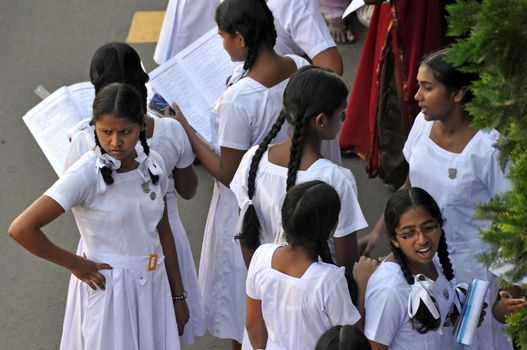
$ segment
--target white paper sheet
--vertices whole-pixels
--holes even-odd
[[[23,119],[35,139],[58,176],[62,174],[66,156],[70,147],[67,131],[79,122],[84,119],[86,115],[91,116],[91,103],[88,103],[90,96],[93,103],[94,90],[91,83],[81,83],[68,87],[61,87],[46,98],[34,107],[24,115]]]
[[[169,103],[176,102],[191,125],[206,141],[210,142],[212,138],[210,116],[215,102],[226,89],[226,81],[239,63],[233,63],[223,48],[221,37],[217,33],[217,28],[214,28],[171,59],[149,73],[151,86]]]

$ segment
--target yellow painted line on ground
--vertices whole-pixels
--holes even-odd
[[[165,11],[138,11],[134,13],[126,42],[131,43],[154,43],[158,41],[159,36],[165,13]]]

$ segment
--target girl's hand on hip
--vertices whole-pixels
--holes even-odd
[[[105,263],[96,263],[87,259],[83,257],[78,256],[77,261],[71,269],[71,271],[76,277],[89,286],[94,290],[98,288],[105,291],[105,283],[106,283],[104,275],[97,271],[107,269],[112,269],[112,267]]]

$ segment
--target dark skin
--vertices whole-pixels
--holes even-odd
[[[105,276],[98,270],[111,269],[110,265],[103,263],[96,263],[85,258],[74,254],[56,245],[48,239],[40,229],[64,213],[64,209],[53,199],[44,195],[36,200],[13,221],[9,228],[9,235],[27,250],[40,257],[70,270],[74,275],[93,289],[105,289]],[[135,149],[141,131],[143,127],[142,123],[131,122],[125,118],[121,118],[111,114],[105,114],[98,117],[95,121],[95,130],[102,148],[122,163],[117,173],[125,173],[136,169],[139,164],[134,160],[137,156]],[[165,257],[165,265],[172,294],[175,296],[182,295],[184,291],[173,237],[168,220],[165,203],[163,215],[157,226],[160,241]],[[185,325],[188,321],[189,313],[185,300],[181,300],[174,303],[174,308],[180,334],[182,334]]]

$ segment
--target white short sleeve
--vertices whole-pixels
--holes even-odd
[[[94,127],[89,125],[86,129],[82,129],[75,133],[71,140],[70,147],[66,159],[64,167],[64,171],[65,171],[78,160],[80,159],[83,154],[87,152],[93,148],[95,144],[94,135]]]
[[[237,198],[238,206],[241,208],[246,200],[248,200],[248,172],[254,155],[259,146],[254,146],[245,153],[243,157],[230,184],[230,188],[233,192]]]
[[[508,174],[510,173],[510,164],[507,164],[504,170],[502,170],[499,159],[500,154],[498,150],[494,149],[482,169],[481,176],[481,180],[486,186],[488,190],[491,197],[504,192],[510,191],[512,187]]]
[[[178,154],[171,155],[178,160],[175,165],[176,168],[183,169],[188,167],[192,165],[195,159],[189,139],[181,124],[175,120],[169,119],[172,121],[168,123],[168,140],[165,142],[170,142],[174,144],[174,148]],[[170,172],[174,169],[169,169]]]
[[[253,116],[250,115],[248,110],[243,106],[231,101],[227,103],[221,103],[218,110],[220,116],[219,120],[220,120],[218,132],[218,145],[221,147],[225,147],[240,150],[248,150],[251,146],[251,125]]]
[[[330,34],[324,19],[317,0],[269,0],[268,4],[275,17],[275,21],[285,32],[291,38],[283,38],[279,35],[281,31],[277,29],[279,36],[277,40],[277,44],[276,49],[279,54],[293,53],[300,54],[293,49],[290,45],[295,45],[303,51],[311,59],[326,49],[336,46]]]
[[[426,121],[422,113],[419,113],[415,119],[414,123],[411,129],[403,148],[403,154],[407,162],[411,162],[410,161],[412,155],[412,151],[417,143],[422,134],[424,128],[426,124]]]
[[[333,288],[328,293],[325,302],[325,311],[332,325],[353,325],[360,320],[360,314],[352,302],[344,273],[344,267],[338,268],[338,277],[332,280]]]
[[[65,172],[44,194],[54,200],[66,211],[70,210],[71,208],[84,202],[96,188],[94,176],[90,176],[89,171],[92,170],[95,175],[95,166],[91,169],[89,165],[95,163],[88,158],[95,158],[94,154],[91,152],[87,153]]]
[[[273,253],[276,248],[276,244],[264,244],[259,247],[255,251],[252,258],[247,272],[246,285],[246,292],[247,296],[253,299],[260,300],[261,296],[259,292],[256,279],[261,270],[266,268],[268,253],[271,249]]]
[[[346,179],[339,184],[335,183],[333,185],[338,192],[341,202],[341,210],[339,217],[338,224],[334,234],[335,238],[343,237],[364,228],[368,226],[361,209],[358,200],[356,184],[354,177],[348,169],[341,168],[340,171],[342,171]]]
[[[404,317],[407,311],[407,306],[398,295],[398,291],[388,287],[381,288],[378,286],[370,293],[366,293],[365,306],[365,319],[364,334],[370,340],[389,346],[404,322]]]

